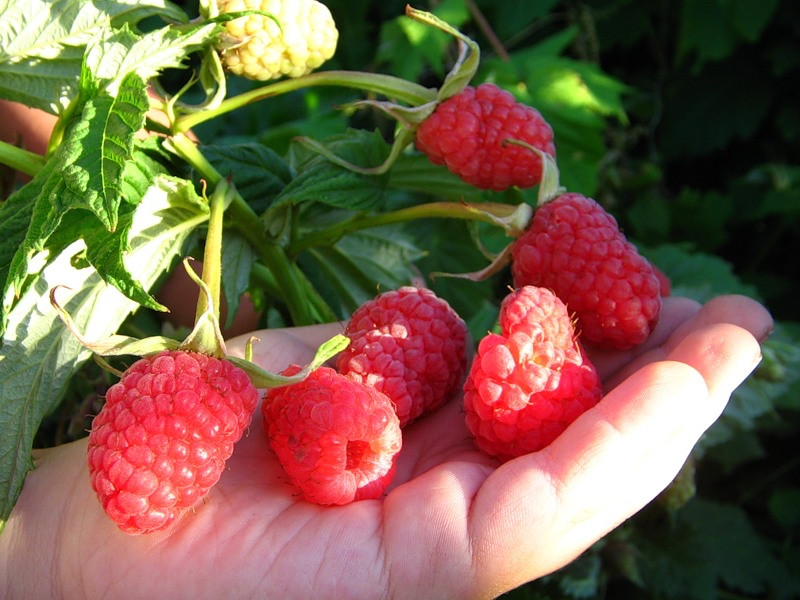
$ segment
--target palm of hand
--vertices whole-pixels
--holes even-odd
[[[38,525],[63,545],[54,562],[52,577],[66,597],[253,597],[492,597],[566,564],[602,535],[643,506],[669,482],[704,429],[717,417],[732,389],[755,364],[759,350],[754,336],[762,337],[771,325],[767,313],[750,300],[732,298],[701,308],[690,302],[671,298],[657,331],[638,354],[609,353],[591,356],[606,382],[607,397],[545,450],[498,466],[472,446],[458,399],[406,429],[396,477],[386,498],[327,509],[305,502],[288,486],[263,434],[257,412],[248,435],[240,441],[224,475],[203,504],[168,531],[142,536],[123,535],[104,515],[87,481],[84,443],[78,442],[46,453],[23,493],[35,496],[59,489],[72,493]],[[256,361],[273,370],[308,359],[316,345],[340,330],[334,326],[268,332],[256,349]],[[241,352],[243,339],[228,344],[230,352]],[[686,419],[687,407],[693,405],[692,419]]]

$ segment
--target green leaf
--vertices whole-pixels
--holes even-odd
[[[298,174],[281,192],[274,201],[273,206],[295,205],[307,202],[319,203],[328,206],[353,210],[367,210],[378,206],[383,196],[386,176],[370,176],[362,175],[332,163],[320,155],[305,149],[296,144],[292,148],[292,158],[290,162]],[[378,131],[370,132],[362,130],[348,130],[345,134],[325,142],[333,153],[350,163],[365,167],[370,167],[380,165],[389,153],[389,147]]]
[[[416,192],[456,201],[479,201],[484,198],[484,192],[474,186],[467,183],[441,165],[435,165],[425,156],[421,154],[402,154],[393,165],[389,173],[388,187],[411,192]]]
[[[85,46],[105,28],[137,23],[144,18],[156,16],[178,22],[188,21],[185,13],[175,5],[164,0],[97,0],[90,2],[79,0],[36,0],[14,1],[0,1],[0,97],[16,101],[57,114],[63,111],[77,92],[77,87]]]
[[[269,207],[273,200],[291,180],[292,175],[286,161],[266,145],[255,143],[223,145],[206,145],[202,147],[203,154],[219,173],[226,177],[230,177],[240,194],[254,210],[259,213]]]
[[[145,114],[149,107],[144,81],[137,75],[131,72],[123,78],[115,96],[102,92],[84,103],[81,119],[74,125],[64,143],[64,153],[58,157],[65,159],[59,169],[69,193],[70,204],[60,206],[62,211],[74,208],[86,208],[92,211],[108,230],[113,231],[117,225],[117,212],[122,199],[121,190],[122,174],[126,164],[131,159],[135,133],[144,126]]]
[[[134,73],[146,81],[156,76],[165,69],[186,67],[185,61],[191,53],[202,48],[213,40],[216,33],[222,30],[222,26],[214,23],[208,23],[185,29],[168,26],[155,30],[144,35],[135,34],[127,25],[118,30],[104,29],[87,47],[85,65],[93,78],[102,82],[113,96],[116,88],[129,74]]]
[[[778,589],[796,594],[800,592],[798,582],[777,559],[752,525],[745,511],[737,506],[720,504],[695,498],[678,513],[697,533],[704,546],[703,559],[715,570],[723,585],[728,588],[752,597],[776,597],[768,592]]]
[[[653,248],[639,247],[640,251],[663,270],[672,281],[672,290],[674,295],[692,298],[700,302],[705,302],[716,296],[724,294],[744,294],[758,299],[757,291],[752,287],[742,283],[733,272],[731,264],[716,256],[699,252],[694,249],[685,249],[673,244],[668,244]]]
[[[99,339],[114,333],[123,321],[138,305],[104,282],[93,268],[76,268],[72,258],[86,247],[78,240],[61,252],[44,270],[11,311],[0,354],[0,519],[5,520],[15,503],[27,472],[31,467],[32,440],[42,418],[58,404],[70,379],[89,354],[68,331],[49,301],[50,289],[59,285],[70,287],[72,292],[61,294],[63,305],[87,339]],[[161,176],[152,185],[138,206],[130,230],[130,252],[126,257],[126,267],[146,286],[150,286],[183,250],[189,237],[208,217],[206,205],[195,193],[190,182]]]
[[[242,237],[233,231],[226,230],[224,235],[221,256],[222,267],[221,272],[221,281],[227,308],[227,322],[225,326],[230,326],[235,316],[241,297],[250,285],[250,275],[256,259],[256,253],[250,244]]]
[[[758,40],[762,32],[773,16],[780,0],[763,0],[755,3],[750,0],[685,0],[681,5],[681,28],[678,39],[677,52],[680,61],[694,53],[695,57],[694,67],[698,68],[706,61],[718,60],[728,57],[739,43],[743,41],[751,43]]]

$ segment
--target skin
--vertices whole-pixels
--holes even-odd
[[[631,352],[591,354],[605,382],[606,396],[546,448],[499,466],[475,449],[464,426],[459,397],[405,430],[396,478],[385,498],[336,507],[320,507],[301,500],[283,478],[262,431],[257,412],[249,433],[237,446],[225,473],[206,499],[168,531],[136,536],[121,533],[103,512],[89,485],[85,440],[40,452],[0,540],[0,596],[7,598],[372,598],[489,598],[561,568],[651,500],[671,481],[704,431],[719,417],[731,394],[760,361],[760,343],[771,332],[772,318],[762,306],[744,297],[726,295],[701,306],[687,299],[667,298],[660,323],[647,343]],[[309,360],[316,345],[342,330],[340,324],[258,332],[255,361],[273,371]],[[242,355],[246,335],[228,342],[230,353]]]

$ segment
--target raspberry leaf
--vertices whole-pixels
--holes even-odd
[[[60,300],[78,328],[93,338],[103,338],[117,331],[121,324],[139,305],[121,294],[116,288],[105,283],[97,270],[75,260],[85,248],[85,242],[78,240],[64,246],[25,290],[10,312],[0,354],[0,425],[4,433],[0,438],[0,527],[9,514],[20,491],[26,473],[31,467],[30,453],[34,436],[43,417],[54,409],[63,396],[72,377],[91,354],[68,329],[48,300],[52,287],[61,286]],[[126,254],[125,262],[131,273],[146,287],[151,286],[185,247],[194,232],[208,217],[206,206],[196,195],[189,181],[159,175],[147,190],[138,206],[129,231],[130,251]]]
[[[164,0],[102,0],[91,2],[79,0],[26,0],[22,2],[7,2],[0,13],[0,97],[17,101],[56,114],[62,111],[76,94],[85,47],[95,35],[107,27],[120,27],[127,23],[133,25],[146,18],[156,16],[176,22],[185,22],[189,19],[177,6]]]

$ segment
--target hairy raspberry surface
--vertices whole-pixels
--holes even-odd
[[[129,533],[145,533],[165,528],[201,499],[218,480],[235,444],[249,424],[258,399],[258,393],[246,374],[228,361],[193,352],[165,351],[153,356],[140,359],[128,368],[119,381],[108,390],[105,404],[93,421],[89,438],[88,459],[91,483],[105,511],[122,530]]]
[[[223,64],[233,73],[250,79],[262,81],[284,77],[298,77],[309,73],[320,66],[334,55],[338,40],[338,31],[329,9],[316,0],[218,0],[220,14],[251,10],[259,10],[273,15],[277,21],[269,17],[255,14],[226,22],[226,29],[229,47],[224,48],[221,54]]]
[[[262,408],[264,426],[273,449],[291,482],[297,486],[307,500],[320,505],[343,505],[357,500],[379,498],[394,477],[396,457],[402,444],[399,422],[389,399],[375,389],[347,378],[328,367],[319,367],[300,383],[268,390]],[[300,367],[294,366],[286,370],[286,374],[295,374]]]
[[[548,445],[579,416],[598,402],[602,394],[602,388],[596,371],[572,333],[564,331],[570,320],[565,306],[547,289],[527,289],[516,292],[507,298],[501,310],[501,334],[490,333],[481,340],[464,386],[464,403],[467,426],[481,450],[504,461],[541,449]],[[512,319],[508,315],[525,315],[520,319]],[[542,306],[533,306],[537,300]]]
[[[542,176],[542,164],[539,155],[527,148],[505,142],[509,139],[522,141],[555,157],[552,129],[537,110],[516,101],[512,94],[488,82],[475,87],[470,86],[439,104],[434,112],[419,127],[416,136],[416,147],[434,163],[443,165],[467,182],[481,189],[503,190],[512,186],[531,187],[539,183]]]
[[[429,289],[405,286],[398,289],[385,292],[360,306],[351,317],[345,331],[352,343],[338,356],[337,367],[339,372],[354,380],[368,385],[387,395],[393,403],[402,428],[420,416],[437,408],[461,385],[466,368],[466,349],[467,329],[465,323],[446,302]]]
[[[661,284],[651,265],[625,237],[613,216],[594,200],[575,193],[566,193],[537,208],[530,226],[512,245],[512,274],[515,287],[530,285],[552,289],[576,317],[582,342],[606,349],[627,349],[642,343],[648,336],[657,322],[661,308]]]

